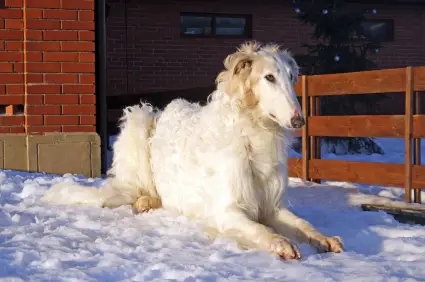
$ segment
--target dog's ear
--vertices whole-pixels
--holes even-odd
[[[280,52],[280,55],[286,59],[291,69],[291,73],[293,74],[294,78],[294,82],[297,83],[298,81],[299,74],[300,68],[298,64],[292,55],[289,51],[284,50]]]
[[[250,70],[252,66],[252,59],[251,59],[247,57],[238,61],[235,66],[233,72],[233,74],[237,75],[242,73],[243,72]]]
[[[291,71],[294,76],[294,82],[297,83],[299,79],[298,80],[299,74],[299,67],[296,61],[291,57],[289,61],[288,61],[291,68]]]
[[[230,55],[228,55],[224,61],[224,65],[226,69],[219,74],[216,79],[216,83],[219,84],[225,82],[223,91],[229,95],[233,95],[241,91],[242,88],[246,88],[247,80],[251,72],[254,58],[251,55],[242,53],[238,51]]]
[[[238,77],[235,81],[239,81],[237,86],[243,85],[242,88],[244,89],[243,94],[240,98],[240,103],[239,108],[251,108],[255,107],[258,103],[258,101],[252,91],[250,82],[247,80],[252,70],[253,60],[252,56],[248,55],[244,55],[237,58],[237,62],[235,62],[233,70],[233,76]]]
[[[238,51],[234,53],[227,56],[223,62],[226,69],[229,70],[232,75],[237,75],[243,73],[241,72],[246,72],[246,70],[250,70],[253,62],[253,59],[251,55],[240,51]]]

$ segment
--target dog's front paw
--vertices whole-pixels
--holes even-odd
[[[318,252],[329,252],[340,253],[344,251],[344,246],[341,238],[337,236],[334,237],[318,236],[310,239],[311,244],[316,248]]]
[[[297,259],[297,260],[301,258],[301,255],[299,249],[296,245],[296,244],[290,241],[289,239],[282,237],[278,237],[273,239],[271,243],[270,248],[271,252],[277,254],[280,258],[284,260]]]
[[[157,209],[161,207],[162,205],[161,201],[159,198],[155,197],[146,196],[142,196],[133,204],[133,208],[134,208],[136,212],[141,213],[148,212],[154,209]]]

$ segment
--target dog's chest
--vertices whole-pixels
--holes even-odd
[[[276,137],[271,134],[265,133],[261,134],[253,135],[247,137],[246,145],[248,157],[250,162],[250,166],[255,177],[263,180],[268,178],[279,172],[277,171],[282,159],[282,146],[280,140]]]
[[[257,216],[260,217],[271,212],[278,205],[284,186],[283,176],[281,168],[283,156],[283,145],[278,137],[266,132],[261,134],[251,135],[246,139],[246,144],[248,157],[253,180],[253,192],[256,196],[257,202]]]

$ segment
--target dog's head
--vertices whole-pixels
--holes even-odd
[[[219,88],[233,99],[241,110],[254,110],[258,112],[261,117],[272,120],[284,128],[299,128],[303,126],[305,122],[301,109],[294,90],[294,84],[298,81],[299,67],[289,52],[280,49],[279,45],[268,45],[262,46],[255,42],[249,42],[244,44],[234,53],[230,55],[225,59],[224,64],[226,70],[220,73],[217,78]]]

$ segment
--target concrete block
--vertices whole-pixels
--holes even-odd
[[[0,134],[0,168],[7,169],[34,172],[41,172],[59,174],[71,173],[84,175],[88,177],[100,177],[100,137],[95,133],[50,133],[43,135],[7,134]]]

